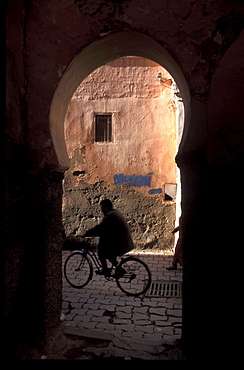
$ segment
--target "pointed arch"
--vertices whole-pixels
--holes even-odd
[[[59,170],[64,171],[69,167],[69,163],[64,136],[64,122],[67,109],[73,94],[79,85],[92,71],[109,62],[120,57],[132,55],[142,57],[153,60],[164,67],[172,75],[176,82],[183,99],[185,112],[184,128],[181,145],[187,133],[188,124],[190,117],[190,95],[188,87],[182,71],[177,63],[167,51],[159,43],[149,36],[135,32],[127,31],[123,31],[105,36],[95,41],[86,47],[73,59],[62,77],[53,97],[50,109],[49,121],[50,125],[50,130],[58,161]]]

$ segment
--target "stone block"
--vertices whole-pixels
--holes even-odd
[[[168,309],[167,312],[168,315],[171,316],[181,317],[182,315],[182,311],[178,309]]]
[[[135,320],[146,320],[148,319],[148,315],[139,313],[134,313],[132,317],[134,321]]]
[[[166,309],[162,307],[157,308],[153,307],[149,308],[149,313],[151,314],[155,314],[161,316],[165,316],[166,312]]]
[[[133,324],[124,324],[120,325],[116,325],[115,327],[116,331],[117,329],[125,331],[132,332],[135,330],[135,325]]]

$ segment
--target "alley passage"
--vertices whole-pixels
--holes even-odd
[[[154,340],[162,340],[166,343],[172,343],[181,336],[181,328],[182,306],[181,297],[151,297],[146,295],[143,297],[129,297],[122,293],[117,286],[115,281],[106,281],[103,276],[99,276],[94,273],[93,279],[87,286],[82,289],[76,289],[71,287],[63,276],[63,307],[62,312],[65,316],[63,325],[71,327],[75,327],[99,333],[109,333],[117,337],[126,338]],[[167,281],[181,283],[182,279],[182,270],[168,271],[166,268],[172,263],[173,255],[160,253],[129,252],[146,262],[152,273],[152,282],[158,282]],[[63,251],[63,264],[69,253],[69,251]]]

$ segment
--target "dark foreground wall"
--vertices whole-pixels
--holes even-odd
[[[7,331],[4,338],[10,357],[25,340],[42,339],[59,323],[61,300],[61,247],[63,239],[61,208],[63,172],[67,164],[65,154],[57,151],[62,140],[62,127],[54,136],[55,130],[50,134],[49,114],[52,99],[62,76],[66,73],[67,91],[77,75],[68,67],[75,55],[96,40],[105,42],[112,35],[132,31],[139,35],[148,35],[152,41],[145,45],[141,43],[141,57],[160,59],[158,54],[152,49],[155,41],[173,56],[175,73],[181,72],[185,77],[189,91],[187,123],[177,159],[182,178],[182,202],[184,238],[184,259],[183,320],[182,335],[184,348],[188,358],[235,358],[238,354],[239,318],[243,317],[240,311],[240,291],[237,287],[241,279],[241,255],[243,242],[241,215],[243,196],[243,81],[243,3],[236,1],[184,1],[180,2],[126,0],[119,2],[87,1],[12,1],[7,3],[7,177],[7,187],[5,269],[5,322]],[[95,63],[101,58],[104,63],[121,55],[118,44],[112,51],[107,46],[86,64],[84,68]],[[65,105],[60,104],[56,113],[65,111]],[[140,47],[136,41],[134,47]]]

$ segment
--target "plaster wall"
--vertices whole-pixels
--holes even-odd
[[[79,148],[84,157],[84,163],[72,163],[72,171],[85,170],[86,176],[83,181],[93,183],[98,180],[103,180],[108,183],[114,183],[114,175],[123,173],[127,175],[140,174],[144,176],[152,172],[150,189],[163,187],[164,183],[176,183],[176,165],[174,160],[176,153],[176,107],[174,101],[171,76],[160,66],[153,62],[149,62],[150,67],[138,66],[140,58],[136,58],[134,66],[126,65],[122,67],[117,67],[115,62],[99,68],[87,77],[76,91],[71,101],[67,112],[65,124],[65,137],[69,157],[73,158],[75,150]],[[94,135],[95,113],[112,113],[112,142],[106,143],[96,143]],[[156,76],[158,72],[162,72],[165,82],[161,84]],[[130,62],[133,58],[122,58]]]
[[[124,57],[111,62],[99,68],[93,72],[80,84],[72,98],[67,111],[65,123],[65,137],[70,163],[70,169],[66,172],[64,182],[64,225],[67,233],[83,233],[88,225],[93,226],[90,215],[95,213],[94,222],[99,216],[99,208],[91,211],[84,206],[89,198],[95,197],[101,199],[109,192],[109,197],[115,199],[115,205],[119,206],[122,212],[126,211],[126,215],[132,229],[135,241],[146,248],[152,246],[162,249],[172,249],[173,238],[171,232],[174,226],[175,208],[174,202],[164,203],[166,183],[176,184],[176,107],[171,75],[161,66],[154,62],[144,58],[134,57]],[[112,142],[95,142],[95,117],[96,113],[112,113]],[[85,187],[90,190],[89,196],[84,194],[85,200],[80,199],[80,195]],[[75,216],[75,222],[70,223],[74,218],[71,213],[78,214],[83,221],[79,224]],[[94,186],[98,182],[102,183],[99,194]],[[138,218],[144,218],[143,222],[138,226]],[[153,218],[155,225],[149,229]],[[144,209],[148,203],[148,213]],[[161,78],[156,77],[161,72]],[[76,196],[80,190],[79,199]],[[139,196],[141,203],[137,204]],[[151,206],[155,203],[155,209]],[[142,194],[137,196],[138,191]],[[160,199],[150,199],[156,197]]]

